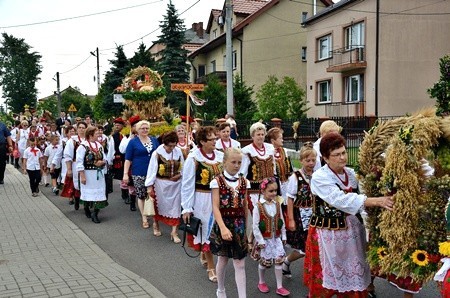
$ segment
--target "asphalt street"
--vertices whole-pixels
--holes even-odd
[[[181,246],[170,241],[170,228],[161,224],[162,237],[154,237],[151,229],[143,229],[141,225],[139,211],[131,212],[120,196],[120,190],[118,181],[114,181],[115,192],[109,195],[109,206],[100,212],[99,217],[102,223],[96,224],[86,217],[82,208],[76,212],[73,206],[69,205],[67,199],[54,195],[49,187],[40,187],[42,192],[62,213],[85,233],[117,263],[145,279],[165,295],[172,298],[191,297],[215,297],[216,285],[207,279],[207,274],[201,265],[198,258],[191,258],[186,255]],[[273,270],[266,270],[266,281],[271,290],[268,294],[261,294],[257,288],[258,278],[257,263],[248,257],[246,261],[247,291],[247,297],[279,297],[275,292],[275,279]],[[307,291],[302,282],[302,273],[303,261],[300,260],[291,265],[293,276],[289,279],[284,277],[283,286],[291,291],[291,297],[306,297]],[[377,297],[403,297],[401,292],[382,279],[376,279],[375,283],[376,287]],[[228,297],[237,297],[235,286],[232,262],[230,261],[227,268],[226,289]],[[415,298],[421,298],[440,297],[435,283],[430,281]],[[188,249],[189,254],[194,252]]]

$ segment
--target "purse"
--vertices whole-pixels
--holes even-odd
[[[155,215],[154,200],[154,199],[149,196],[145,199],[144,206],[143,215],[146,216],[153,216]]]
[[[184,223],[182,219],[180,225],[179,224],[179,229],[183,231],[183,235],[182,246],[187,256],[192,257],[190,258],[195,258],[199,257],[201,253],[201,248],[197,255],[190,255],[186,250],[185,244],[186,240],[186,234],[188,233],[192,235],[197,235],[199,230],[200,230],[200,243],[202,243],[202,224],[201,219],[192,216],[191,215],[189,224]]]

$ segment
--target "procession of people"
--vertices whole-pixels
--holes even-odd
[[[225,270],[228,260],[232,258],[238,296],[246,298],[246,287],[256,287],[262,293],[270,293],[271,287],[265,281],[266,270],[273,267],[276,279],[274,292],[281,296],[296,295],[283,287],[283,278],[292,278],[290,264],[304,257],[304,284],[308,289],[308,297],[376,297],[372,279],[376,275],[367,260],[368,247],[364,218],[371,209],[392,211],[396,208],[392,193],[375,195],[362,193],[355,170],[348,167],[346,139],[340,134],[342,127],[330,120],[323,122],[320,131],[320,137],[316,143],[304,142],[296,157],[300,162],[296,169],[283,145],[283,130],[279,127],[268,128],[261,122],[254,123],[249,130],[251,140],[243,147],[237,139],[237,126],[233,116],[227,115],[228,120],[213,126],[199,126],[194,137],[184,122],[172,130],[156,137],[149,134],[151,123],[135,115],[127,119],[118,116],[113,122],[114,128],[110,135],[103,134],[103,126],[93,125],[90,115],[72,124],[62,113],[55,123],[43,118],[37,123],[24,120],[16,122],[12,134],[0,125],[0,143],[7,144],[1,154],[10,154],[12,163],[29,176],[32,197],[39,197],[39,187],[51,186],[53,194],[68,198],[68,204],[78,210],[82,204],[86,218],[97,224],[101,223],[100,211],[108,206],[108,193],[119,190],[124,203],[130,205],[130,211],[139,211],[142,229],[152,228],[154,237],[162,236],[160,223],[171,227],[170,239],[176,244],[182,243],[177,227],[198,218],[202,224],[200,229],[187,237],[187,244],[194,250],[199,252],[199,261],[206,271],[205,278],[217,284],[216,297],[226,297]],[[245,270],[247,256],[253,259],[259,278],[258,285],[246,285]],[[151,226],[145,204],[152,204]],[[120,180],[120,189],[113,189],[111,179]],[[405,297],[410,297],[411,292],[405,291]]]

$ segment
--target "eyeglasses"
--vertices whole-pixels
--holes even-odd
[[[218,139],[216,138],[207,138],[207,141],[215,141]]]
[[[330,157],[343,157],[347,156],[347,151],[344,151],[340,153],[330,154]]]

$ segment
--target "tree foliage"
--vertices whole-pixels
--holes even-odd
[[[109,61],[112,66],[106,73],[99,93],[95,98],[93,103],[95,119],[101,119],[105,120],[112,117],[116,117],[122,113],[123,109],[123,105],[120,103],[114,103],[113,98],[114,89],[121,85],[126,74],[131,68],[130,63],[125,54],[122,46],[118,46],[115,54],[115,59]],[[137,57],[136,61],[140,60]]]
[[[436,99],[437,115],[441,115],[443,116],[450,115],[450,55],[446,55],[440,59],[440,80],[433,85],[433,87],[428,89],[428,93],[429,93],[431,97]]]
[[[24,39],[16,38],[14,36],[2,33],[3,40],[0,47],[0,84],[3,90],[3,97],[13,112],[18,113],[23,110],[23,107],[27,104],[32,107],[35,107],[37,96],[36,82],[41,71],[40,61],[42,56],[36,52],[32,52],[32,47],[25,42]]]
[[[212,74],[208,75],[206,83],[207,84],[203,92],[200,93],[199,97],[207,101],[203,106],[199,106],[195,107],[197,115],[206,120],[211,120],[220,118],[224,117],[227,111],[226,104],[226,88],[220,81],[217,75]]]
[[[134,54],[134,55],[130,60],[130,69],[135,68],[141,66],[145,66],[150,68],[154,70],[156,63],[152,55],[146,47],[144,43],[141,43],[138,48],[138,49]]]
[[[248,120],[252,119],[257,109],[255,102],[252,100],[252,96],[254,93],[253,88],[246,85],[241,76],[237,75],[234,78],[234,84],[233,88],[235,109],[235,118],[238,119]]]
[[[91,101],[87,95],[84,95],[74,88],[67,88],[61,95],[61,107],[62,111],[68,111],[68,110],[72,103],[78,111],[73,114],[76,116],[84,117],[87,115],[93,116],[93,110],[91,106]]]
[[[293,78],[284,76],[282,82],[274,76],[269,76],[268,81],[261,86],[256,95],[258,111],[255,115],[254,119],[263,119],[267,120],[272,118],[291,119],[297,119],[304,118],[308,109],[306,106],[307,102],[305,96],[305,91],[297,84]]]
[[[161,34],[156,42],[165,46],[164,50],[161,51],[161,58],[158,62],[157,69],[163,75],[164,85],[167,91],[166,104],[177,110],[182,114],[184,114],[185,108],[183,109],[185,98],[185,94],[182,92],[174,92],[170,90],[171,83],[184,83],[189,81],[189,73],[190,67],[187,63],[187,53],[189,52],[182,47],[186,42],[184,21],[180,19],[174,5],[170,1],[163,21],[160,22]]]

